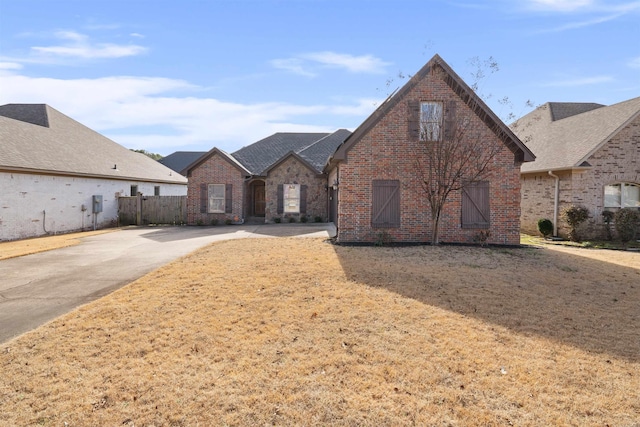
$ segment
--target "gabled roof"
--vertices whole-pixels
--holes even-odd
[[[461,100],[475,112],[484,122],[505,144],[515,155],[516,161],[523,162],[530,162],[536,159],[534,155],[502,121],[491,110],[480,98],[453,70],[440,56],[436,54],[400,89],[394,93],[369,116],[337,150],[331,161],[345,160],[348,150],[370,130],[394,107],[424,78],[431,73],[432,69],[438,68],[443,71],[443,79],[450,88],[459,96]]]
[[[199,157],[194,161],[183,169],[182,172],[185,176],[189,176],[189,172],[216,154],[223,158],[233,166],[239,170],[242,174],[246,176],[251,175],[250,171],[243,166],[240,162],[231,155],[215,147],[210,151]]]
[[[177,151],[159,160],[158,161],[162,164],[179,173],[186,176],[186,173],[183,173],[185,168],[202,156],[208,152],[204,151]]]
[[[270,171],[286,161],[287,159],[292,158],[296,159],[299,162],[308,168],[308,169],[317,174],[321,174],[321,169],[319,170],[315,167],[308,161],[297,153],[291,151],[274,163],[268,168],[264,171],[264,175],[269,175]]]
[[[640,97],[608,106],[589,103],[550,103],[544,104],[515,122],[511,127],[537,156],[536,162],[522,165],[521,172],[533,172],[555,170],[562,170],[585,167],[589,167],[588,158],[629,123],[640,115]],[[558,110],[563,111],[571,110],[576,113],[558,119]]]
[[[341,129],[333,133],[277,133],[232,153],[233,157],[255,176],[264,176],[269,168],[275,163],[292,152],[297,154],[315,168],[320,174],[326,162],[337,146],[341,144],[350,134],[349,130]]]
[[[7,104],[0,107],[0,170],[7,171],[114,179],[177,184],[186,184],[186,178],[143,154],[131,151],[63,114],[46,104]]]

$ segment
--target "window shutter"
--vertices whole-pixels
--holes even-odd
[[[283,184],[278,184],[277,189],[277,214],[282,214],[284,211],[284,193]]]
[[[408,135],[410,141],[418,141],[420,134],[420,103],[417,101],[408,101]]]
[[[372,183],[372,227],[393,228],[400,227],[400,181],[396,180],[374,180]]]
[[[455,137],[456,115],[456,102],[452,100],[447,103],[445,110],[444,129],[444,137],[445,141],[452,141]]]
[[[232,196],[232,184],[226,184],[225,187],[225,213],[233,213]]]
[[[307,185],[301,185],[300,188],[300,213],[302,214],[306,214],[307,204]]]
[[[462,190],[462,228],[478,228],[485,229],[490,227],[489,183],[488,181],[480,181],[478,182],[472,182],[465,184]]]
[[[200,213],[207,213],[208,211],[208,188],[207,184],[201,184],[200,187]]]

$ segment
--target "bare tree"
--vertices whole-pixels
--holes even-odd
[[[439,229],[441,214],[452,192],[460,191],[469,183],[484,180],[491,174],[493,161],[503,148],[497,144],[488,144],[478,131],[473,131],[468,118],[458,118],[451,120],[445,120],[445,132],[435,136],[428,121],[421,120],[421,138],[415,158],[415,166],[431,212],[432,226],[431,245],[439,245]]]

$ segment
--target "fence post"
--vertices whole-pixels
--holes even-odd
[[[136,225],[140,226],[142,222],[142,193],[138,191],[136,201]]]

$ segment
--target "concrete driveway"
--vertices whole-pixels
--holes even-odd
[[[99,298],[135,280],[149,272],[214,241],[243,238],[292,237],[332,237],[336,234],[333,224],[287,224],[199,227],[137,227],[124,229],[116,232],[90,236],[81,239],[81,244],[69,247],[0,261],[0,343],[33,329],[81,305]]]

